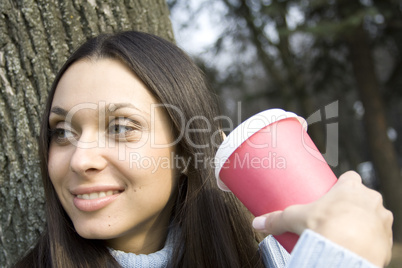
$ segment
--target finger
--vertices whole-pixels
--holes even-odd
[[[386,266],[389,265],[390,262],[392,257],[393,237],[392,227],[393,221],[393,215],[391,211],[385,209],[383,216],[385,218],[386,224],[385,223],[386,233],[387,233],[389,237],[388,248],[388,252],[385,264]]]
[[[390,263],[392,258],[392,254],[393,240],[392,235],[389,240],[388,251],[387,256],[385,262],[385,266],[388,266]]]
[[[277,234],[283,232],[285,232],[285,230],[281,230],[277,229],[275,224],[272,224],[276,222],[277,222],[276,218],[280,219],[282,216],[283,211],[277,211],[271,213],[260,216],[255,218],[252,223],[253,228],[254,228],[259,231],[268,233],[273,234]]]
[[[287,208],[283,211],[278,211],[267,214],[257,217],[253,221],[253,227],[257,230],[261,232],[265,232],[270,234],[277,235],[287,232],[292,232],[300,235],[307,227],[305,217],[305,205],[295,205]]]
[[[329,192],[334,192],[342,194],[350,195],[352,193],[357,191],[359,192],[364,191],[368,188],[363,185],[362,180],[359,174],[353,171],[348,171],[341,175],[338,180],[336,184],[331,188]]]
[[[338,178],[338,183],[349,182],[353,182],[361,184],[362,182],[361,176],[356,172],[354,171],[348,171],[344,173]]]

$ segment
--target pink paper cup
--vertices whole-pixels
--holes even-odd
[[[224,191],[232,191],[242,203],[251,211],[254,216],[259,216],[274,211],[283,210],[290,205],[311,203],[326,193],[338,180],[306,132],[307,124],[305,120],[290,112],[286,112],[280,109],[271,109],[255,115],[245,121],[232,131],[220,146],[216,154],[215,162],[216,166],[215,171],[218,187]],[[275,237],[287,251],[291,252],[298,239],[298,235],[291,233],[286,233]]]

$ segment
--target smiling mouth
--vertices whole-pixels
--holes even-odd
[[[111,190],[109,191],[94,192],[92,193],[86,194],[82,194],[76,195],[76,197],[82,199],[87,200],[91,200],[100,198],[114,195],[119,193],[122,191],[116,191],[118,190],[113,191]]]
[[[103,191],[95,192],[80,194],[75,194],[73,200],[74,206],[79,210],[85,212],[94,212],[104,208],[116,200],[124,190],[109,190],[107,191]]]

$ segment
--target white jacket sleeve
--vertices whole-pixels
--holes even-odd
[[[305,230],[300,237],[291,254],[290,254],[271,236],[266,237],[260,244],[259,248],[264,262],[265,267],[274,268],[308,268],[312,267],[339,268],[375,268],[378,267],[363,258],[347,249],[342,247],[320,235],[310,230]]]

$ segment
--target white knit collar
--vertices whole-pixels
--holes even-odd
[[[169,232],[164,246],[161,250],[150,254],[141,254],[129,253],[109,248],[110,253],[123,268],[129,268],[133,267],[140,268],[144,267],[151,268],[158,268],[167,267],[170,258],[173,252],[173,247],[174,241],[173,232]]]

